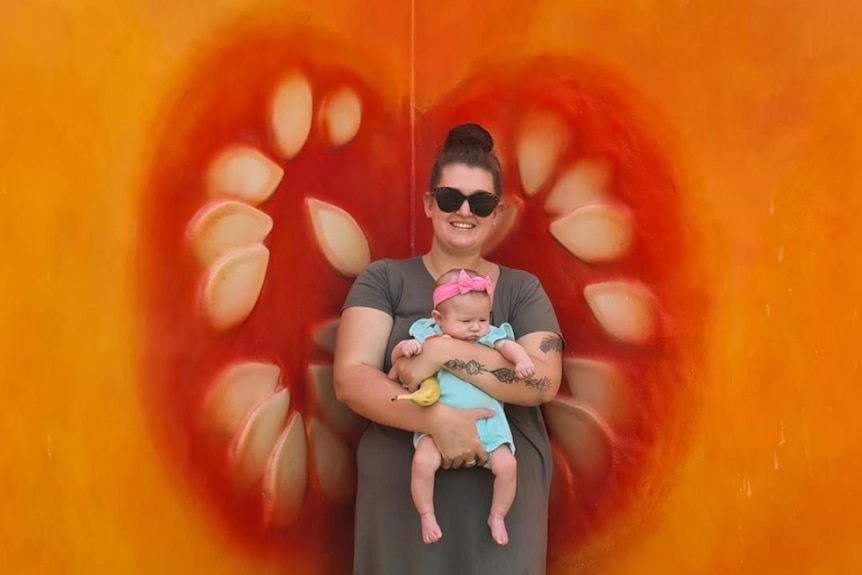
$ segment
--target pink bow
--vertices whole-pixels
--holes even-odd
[[[435,308],[441,303],[457,295],[461,295],[475,291],[480,292],[487,292],[489,296],[493,294],[493,288],[492,283],[489,277],[471,277],[462,269],[457,280],[444,283],[436,287],[433,292],[433,304]]]

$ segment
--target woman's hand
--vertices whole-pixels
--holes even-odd
[[[472,409],[454,409],[439,403],[425,409],[433,410],[433,427],[430,434],[442,457],[441,467],[445,469],[483,465],[488,460],[488,455],[479,439],[476,428],[476,420],[492,417],[495,413],[491,410],[482,408]]]
[[[431,338],[426,340],[421,349],[421,353],[408,357],[401,357],[394,361],[388,374],[389,378],[399,383],[410,392],[415,391],[423,380],[434,375],[442,366],[442,359],[440,359],[440,346],[436,345],[440,341],[445,341],[445,338]]]

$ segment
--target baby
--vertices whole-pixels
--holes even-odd
[[[451,270],[439,277],[434,287],[432,317],[418,320],[411,327],[409,332],[415,339],[401,341],[393,348],[391,361],[421,353],[421,343],[430,337],[441,336],[475,342],[496,349],[515,366],[515,372],[519,378],[531,377],[535,372],[534,364],[524,348],[514,341],[513,330],[508,323],[494,328],[489,321],[492,305],[492,283],[489,277],[481,277],[469,270]],[[458,409],[486,407],[496,412],[492,418],[477,420],[477,432],[490,459],[485,465],[494,475],[492,502],[488,522],[493,540],[501,546],[509,542],[504,520],[515,498],[517,465],[514,456],[514,445],[511,432],[501,403],[477,387],[442,368],[436,375],[440,385],[440,402]],[[423,541],[428,544],[438,541],[443,535],[434,513],[433,496],[435,475],[441,464],[442,458],[432,438],[417,433],[414,437],[415,450],[412,468],[411,493],[420,517]]]

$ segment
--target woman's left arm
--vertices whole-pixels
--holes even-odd
[[[413,388],[422,380],[442,368],[475,385],[493,397],[505,403],[526,406],[536,406],[551,400],[556,394],[561,383],[563,343],[559,335],[552,332],[534,332],[521,337],[516,341],[523,346],[535,364],[535,374],[528,378],[520,378],[515,374],[514,365],[505,359],[497,350],[473,343],[452,338],[431,338],[424,343],[422,353],[411,358],[401,358],[393,367],[390,376]]]

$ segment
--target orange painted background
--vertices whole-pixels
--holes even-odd
[[[0,289],[2,325],[0,368],[4,414],[0,420],[0,491],[5,499],[0,524],[0,566],[4,573],[315,573],[313,555],[253,554],[220,526],[216,513],[165,460],[142,400],[137,338],[141,199],[169,110],[176,106],[188,76],[239,22],[258,19],[313,26],[334,39],[361,47],[363,57],[387,72],[375,89],[390,100],[411,102],[422,112],[430,110],[462,80],[502,57],[549,53],[576,58],[606,70],[634,90],[686,196],[682,227],[691,231],[703,260],[700,289],[708,302],[702,362],[693,371],[700,392],[681,461],[673,461],[667,492],[634,528],[609,527],[593,545],[601,557],[592,573],[857,573],[862,567],[861,489],[860,344],[862,177],[862,41],[858,35],[862,11],[854,2],[640,2],[558,1],[464,3],[331,0],[314,3],[236,0],[177,2],[130,0],[119,2],[1,2],[0,7]],[[576,561],[557,568],[577,573]]]

